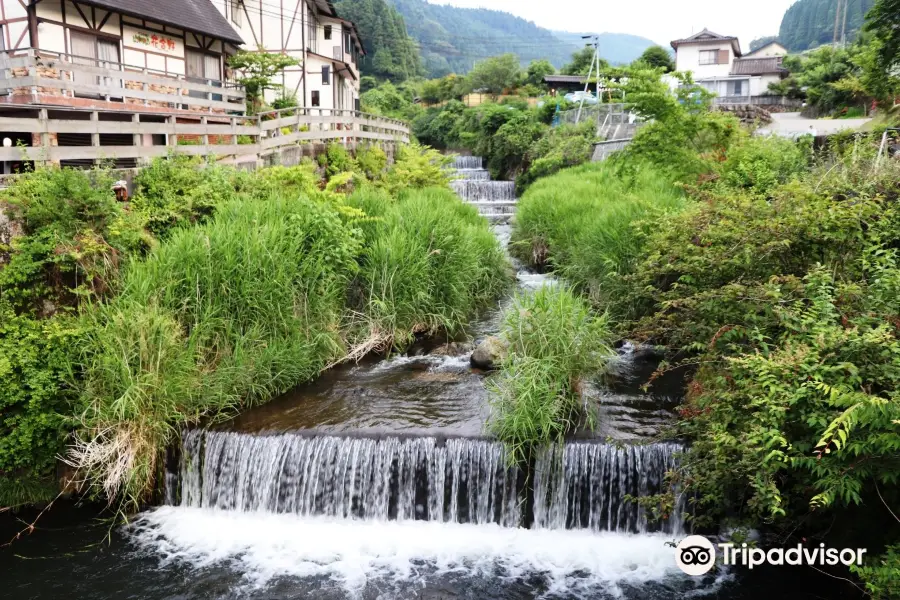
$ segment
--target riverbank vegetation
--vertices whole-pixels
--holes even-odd
[[[606,317],[595,313],[589,304],[571,289],[561,285],[548,285],[532,293],[519,294],[505,315],[500,334],[507,351],[498,374],[489,379],[488,387],[492,408],[492,415],[488,425],[491,432],[506,445],[510,460],[524,464],[536,449],[558,442],[580,425],[592,426],[593,415],[584,410],[581,394],[584,379],[599,372],[612,353],[608,345],[610,333]]]
[[[341,147],[330,149],[320,168],[308,163],[247,173],[178,156],[157,160],[138,176],[136,195],[128,205],[116,202],[107,172],[49,168],[22,175],[4,195],[4,209],[16,234],[0,248],[0,365],[3,426],[0,430],[0,495],[5,506],[48,499],[54,487],[55,458],[70,444],[69,462],[94,493],[116,501],[126,513],[138,507],[158,480],[162,453],[184,425],[227,417],[239,409],[264,402],[341,361],[408,343],[414,335],[457,330],[477,306],[497,294],[508,282],[506,262],[485,221],[447,189],[443,157],[418,146],[401,151],[389,168],[374,149],[350,158]]]
[[[631,146],[602,167],[579,167],[541,180],[525,192],[512,234],[520,258],[551,268],[588,297],[596,310],[616,317],[610,322],[617,336],[668,348],[668,356],[658,372],[684,374],[686,396],[673,432],[690,443],[671,482],[690,499],[690,519],[698,530],[726,525],[765,529],[770,543],[823,542],[834,547],[867,547],[875,556],[856,572],[871,597],[896,597],[897,550],[900,539],[900,434],[898,284],[900,162],[877,156],[881,133],[835,135],[826,147],[813,150],[812,139],[751,138],[728,117],[711,113],[703,100],[674,106],[651,87],[633,101],[653,113],[654,122],[640,130]],[[627,232],[629,261],[618,262],[618,232]],[[578,181],[586,181],[575,199],[554,192]],[[629,211],[616,214],[617,199],[631,194]],[[644,196],[648,180],[660,187]],[[653,207],[669,195],[678,201]],[[622,220],[607,223],[607,211]],[[697,126],[684,129],[685,116]],[[672,496],[659,500],[671,507]]]

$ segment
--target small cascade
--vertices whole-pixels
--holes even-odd
[[[491,181],[489,171],[483,168],[483,161],[482,157],[456,156],[454,165],[456,178],[450,184],[452,189],[466,202],[475,206],[480,214],[494,222],[507,223],[515,212],[516,202],[515,181]]]
[[[463,199],[468,202],[507,202],[516,200],[515,189],[515,182],[509,181],[485,181],[458,179],[451,182],[452,189]]]
[[[482,157],[472,156],[460,156],[458,155],[454,157],[453,168],[457,170],[468,169],[476,169],[480,170],[483,169],[483,161]]]
[[[647,496],[663,492],[665,471],[673,467],[677,444],[618,447],[604,443],[579,442],[548,450],[535,459],[531,483],[522,469],[509,465],[502,444],[482,439],[417,437],[404,438],[313,437],[295,434],[260,435],[192,430],[185,433],[178,477],[167,477],[167,484],[178,488],[181,497],[167,489],[166,499],[182,506],[249,512],[255,511],[366,520],[423,520],[449,523],[498,524],[506,528],[531,524],[540,529],[579,529],[642,532],[653,530],[641,507],[625,500],[625,496]],[[674,519],[662,527],[671,532],[680,531],[680,522]],[[533,505],[533,513],[525,513]]]
[[[488,170],[484,169],[456,169],[456,175],[462,180],[485,181],[490,180],[490,174]]]
[[[191,431],[184,435],[181,474],[181,505],[186,506],[245,511],[259,511],[381,520],[423,520],[476,524],[495,523],[512,528],[521,522],[518,489],[521,485],[519,469],[508,469],[500,443],[479,440],[449,439],[442,444],[430,437],[368,439],[370,438],[310,437],[292,434],[260,436],[227,432]]]
[[[675,454],[681,450],[680,445],[661,443],[657,444],[620,446],[591,443],[574,443],[550,449],[539,456],[534,467],[534,526],[538,528],[561,529],[584,529],[643,533],[661,528],[660,523],[649,523],[644,509],[636,503],[625,501],[626,495],[640,497],[654,495],[665,488],[663,478],[666,472],[675,467]],[[672,515],[661,527],[666,533],[679,533],[682,529],[683,498],[679,502]]]

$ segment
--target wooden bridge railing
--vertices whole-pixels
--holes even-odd
[[[78,160],[137,159],[138,163],[157,156],[164,156],[173,149],[186,154],[206,155],[241,163],[262,161],[266,156],[284,149],[311,143],[335,141],[348,145],[366,141],[384,144],[409,143],[409,129],[405,122],[355,111],[297,107],[248,116],[216,114],[202,115],[190,112],[175,113],[110,111],[61,107],[49,109],[25,105],[8,112],[0,111],[0,132],[11,132],[21,138],[31,133],[32,146],[0,147],[0,161],[23,161],[53,162]],[[67,135],[80,134],[80,145],[58,145]],[[114,140],[115,145],[109,145],[106,140]],[[131,144],[123,145],[123,140],[130,140]]]

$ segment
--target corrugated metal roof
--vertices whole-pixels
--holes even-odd
[[[731,75],[752,75],[775,74],[788,73],[787,69],[781,67],[782,57],[776,55],[775,57],[757,58],[745,58],[735,59],[732,64]]]
[[[110,10],[187,30],[193,32],[203,34],[237,44],[242,44],[243,40],[214,5],[208,0],[81,0],[86,4],[97,6]]]

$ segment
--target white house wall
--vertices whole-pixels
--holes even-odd
[[[294,67],[288,67],[276,81],[287,93],[296,95],[301,103],[303,72],[302,66],[304,47],[305,2],[301,0],[281,0],[277,3],[267,0],[246,0],[241,4],[239,14],[235,15],[233,0],[212,0],[213,4],[227,19],[244,41],[243,49],[251,51],[261,47],[267,51],[283,53],[298,60],[301,64]],[[268,90],[266,99],[271,102],[281,93]]]
[[[716,77],[724,77],[729,75],[734,57],[734,52],[730,41],[718,41],[705,43],[695,43],[679,45],[676,52],[676,70],[680,72],[692,71],[695,80]],[[700,52],[707,50],[727,51],[729,58],[726,64],[706,65],[700,65]]]
[[[335,66],[330,59],[334,56],[334,46],[343,46],[343,27],[340,22],[319,13],[316,3],[303,0],[244,0],[238,15],[235,15],[233,0],[211,0],[215,7],[222,13],[244,40],[244,49],[250,51],[262,48],[266,51],[283,53],[298,60],[300,64],[286,69],[276,80],[289,95],[295,95],[299,104],[312,107],[312,91],[319,91],[321,108],[353,108],[355,101],[359,96],[358,78],[346,73],[335,73]],[[330,84],[325,86],[322,81],[322,67],[326,64],[330,70]],[[276,99],[282,92],[269,90],[266,94],[266,100],[270,102]],[[325,40],[325,24],[332,24],[332,39]],[[315,21],[311,24],[309,18],[310,10]]]

